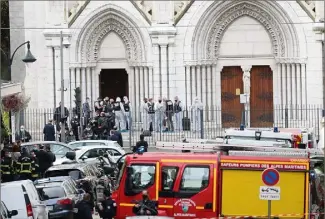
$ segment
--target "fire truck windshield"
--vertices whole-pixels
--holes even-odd
[[[132,165],[128,167],[127,184],[127,189],[135,191],[140,190],[146,189],[152,185],[154,184],[155,174],[155,165],[153,164],[135,164],[137,165]]]

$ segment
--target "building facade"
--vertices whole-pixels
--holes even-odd
[[[97,98],[124,96],[128,96],[133,106],[140,106],[144,97],[162,97],[173,98],[177,95],[186,106],[192,105],[195,97],[199,98],[205,106],[220,106],[222,110],[222,119],[226,123],[226,118],[239,117],[243,106],[252,111],[269,110],[266,114],[255,113],[250,115],[251,126],[261,117],[267,117],[273,114],[273,108],[277,105],[290,105],[301,106],[309,104],[322,104],[323,93],[322,70],[322,46],[324,26],[324,1],[266,1],[244,0],[222,1],[198,1],[191,1],[10,1],[11,48],[14,48],[23,41],[31,40],[31,50],[38,61],[27,67],[17,61],[12,68],[12,79],[24,83],[27,95],[31,96],[30,108],[53,108],[61,101],[61,68],[64,76],[64,105],[70,107],[74,107],[74,88],[81,87],[83,101],[88,96],[93,103]],[[64,38],[63,64],[61,67],[60,37],[61,31]],[[235,112],[226,114],[231,109],[240,109]],[[240,101],[240,94],[244,94],[245,100]],[[210,119],[214,119],[214,115],[210,114]]]

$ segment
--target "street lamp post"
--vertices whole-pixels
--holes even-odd
[[[7,54],[1,49],[2,53],[6,56],[8,63],[8,71],[10,75],[11,73],[11,68],[13,61],[13,59],[18,49],[27,44],[27,50],[28,48],[25,58],[21,60],[26,63],[32,63],[36,61],[37,60],[32,54],[30,50],[30,41],[27,41],[23,43],[16,48],[11,57],[9,56],[11,55]],[[0,73],[0,97],[1,111],[0,109],[1,115],[0,114],[1,121],[1,125],[2,123],[2,99],[1,95],[2,79],[1,70]],[[2,127],[0,124],[0,144],[2,144]]]

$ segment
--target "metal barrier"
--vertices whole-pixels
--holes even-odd
[[[319,136],[319,126],[322,113],[322,106],[310,105],[306,106],[276,106],[272,109],[252,109],[248,111],[243,111],[240,109],[229,109],[225,110],[220,107],[204,107],[201,111],[191,107],[184,108],[182,112],[168,115],[158,113],[150,115],[141,112],[142,107],[136,107],[137,111],[133,109],[130,115],[130,123],[127,132],[122,132],[123,138],[127,146],[135,144],[143,130],[152,130],[151,136],[146,136],[145,139],[151,144],[157,141],[179,141],[185,138],[199,138],[212,139],[218,137],[223,136],[225,128],[234,127],[238,127],[242,124],[248,127],[253,127],[268,128],[272,127],[285,128],[314,128],[317,139]],[[33,140],[43,140],[43,128],[47,121],[54,118],[54,109],[26,109],[21,114],[19,124],[24,125],[26,130],[32,135]],[[74,114],[72,109],[69,109],[68,125]],[[16,126],[16,131],[20,128]]]

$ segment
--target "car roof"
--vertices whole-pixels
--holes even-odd
[[[23,146],[26,146],[40,144],[57,144],[62,145],[68,147],[69,147],[69,145],[61,142],[55,141],[35,141],[31,142],[28,142],[20,144]]]
[[[105,140],[80,140],[82,141],[77,141],[69,142],[69,146],[70,144],[83,143],[88,143],[89,141],[89,143],[93,142],[106,143],[115,142],[117,141]]]
[[[52,187],[60,187],[61,189],[62,185],[63,182],[41,182],[43,183],[35,184],[36,189],[37,188],[41,188]]]
[[[91,149],[100,149],[102,148],[115,149],[121,152],[123,151],[124,153],[124,151],[120,146],[114,145],[91,145],[87,146],[77,147],[78,150],[76,150],[82,152],[87,151]]]
[[[91,166],[91,167],[95,165],[91,163],[86,163],[86,162],[84,163],[78,163],[64,164],[56,165],[51,167],[46,171],[53,171],[60,170],[73,169],[83,171],[86,166]]]
[[[45,183],[60,182],[58,183],[66,181],[73,180],[70,176],[59,176],[57,177],[51,177],[47,178],[39,179],[35,181],[34,180],[34,184],[40,183],[39,184]]]
[[[1,183],[1,187],[12,187],[22,185],[26,185],[28,183],[32,183],[32,181],[30,180],[22,180],[18,181],[14,181],[5,183]]]

